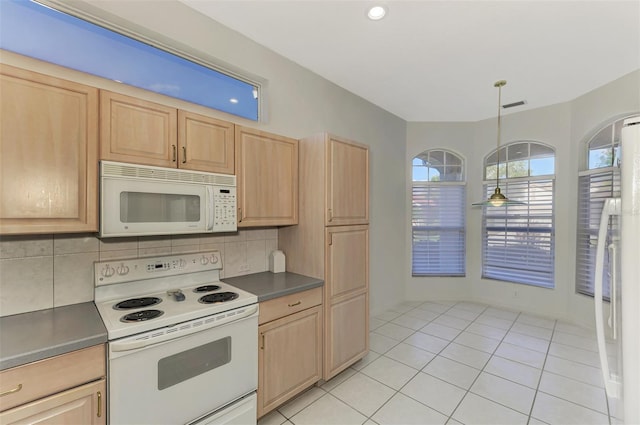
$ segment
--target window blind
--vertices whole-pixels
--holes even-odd
[[[465,235],[466,189],[464,183],[445,183],[413,182],[412,232],[412,276],[465,276]]]
[[[595,170],[583,173],[579,176],[577,244],[576,251],[576,291],[583,294],[593,296],[594,292],[595,260],[601,214],[605,199],[620,196],[620,186],[619,169],[610,168],[603,170]],[[609,301],[609,251],[605,250],[603,274],[604,285],[603,298]],[[611,217],[609,224],[609,229],[605,246],[608,246],[612,238],[619,230],[619,217]]]
[[[527,205],[512,205],[505,207],[485,207],[483,217],[483,277],[551,288],[554,287],[554,219],[553,210],[554,180],[548,177],[543,178],[501,182],[502,191],[511,199],[525,202]],[[486,183],[484,187],[487,198],[496,187]]]

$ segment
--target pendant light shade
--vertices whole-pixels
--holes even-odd
[[[501,126],[501,88],[507,84],[506,80],[500,80],[494,83],[494,87],[498,87],[498,105],[497,128],[497,148],[496,185],[494,192],[486,201],[471,204],[474,206],[483,206],[500,207],[510,205],[523,205],[526,203],[508,199],[502,192],[499,186],[500,164],[500,148]]]

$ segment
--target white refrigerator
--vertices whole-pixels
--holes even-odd
[[[601,218],[596,256],[594,301],[595,306],[596,329],[601,367],[610,408],[611,415],[627,424],[640,424],[640,116],[624,120],[621,138],[621,198],[606,199]],[[603,263],[605,250],[609,250],[611,266],[610,279],[611,292],[608,318],[603,316]],[[605,247],[609,217],[619,215],[620,230],[609,245]]]

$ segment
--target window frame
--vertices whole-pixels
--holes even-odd
[[[556,149],[542,142],[526,140],[517,140],[500,147],[501,152],[516,144],[528,143],[528,155],[518,161],[527,161],[527,176],[511,177],[502,176],[503,164],[501,159],[499,185],[510,199],[525,202],[525,205],[508,205],[497,207],[487,206],[483,208],[482,221],[482,245],[481,278],[509,282],[551,289],[555,287],[555,175]],[[531,145],[537,145],[552,152],[553,156],[544,156],[544,158],[553,158],[553,174],[532,175],[531,160],[537,158],[531,155]],[[483,171],[484,175],[483,188],[485,198],[493,193],[496,183],[495,177],[487,178],[487,170],[492,164],[495,168],[495,163],[487,163],[499,149],[493,149],[483,160]],[[504,242],[502,252],[503,262],[498,262],[501,238]],[[536,185],[544,190],[541,196],[534,196]],[[516,256],[524,256],[525,262],[520,267]],[[537,256],[534,250],[547,252]],[[504,226],[493,224],[504,220]],[[508,166],[504,165],[505,174]]]
[[[607,197],[620,197],[620,165],[619,161],[620,143],[620,133],[624,120],[638,115],[630,114],[610,120],[593,131],[582,147],[586,154],[582,162],[578,176],[578,199],[576,221],[575,293],[594,298],[595,264],[595,247],[597,243],[601,212],[604,201]],[[610,127],[609,141],[601,147],[607,147],[611,150],[610,163],[599,166],[591,162],[591,152],[598,150],[591,146],[595,143],[602,143],[601,136]],[[610,288],[609,281],[606,277],[610,268],[609,253],[606,249],[604,253],[603,276],[603,301],[610,301]],[[607,234],[607,245],[619,232],[619,217],[611,217],[609,223],[609,228]],[[589,193],[594,192],[594,196],[585,199],[584,186],[589,181]],[[610,193],[605,196],[606,191],[597,192],[597,188],[606,185]],[[583,210],[586,205],[589,210]]]
[[[411,271],[413,277],[466,277],[466,196],[465,161],[462,156],[448,149],[435,148],[426,150],[413,157],[411,162],[412,170],[412,193],[411,222],[412,248]],[[436,166],[426,165],[427,159],[431,157],[431,153],[442,153],[444,161],[440,166],[445,170],[449,167],[459,168],[460,172],[453,175],[456,180],[415,180],[415,160],[422,160],[426,168],[436,168]],[[432,207],[416,207],[416,198],[436,199],[438,209],[434,212]],[[418,244],[432,237],[438,237],[437,250],[431,246],[422,246],[418,249]],[[452,248],[456,254],[449,259],[452,261],[440,261],[441,255],[450,255]],[[437,222],[440,224],[418,225],[414,224],[420,220]],[[458,161],[453,165],[447,163],[447,158],[450,154]],[[461,214],[453,217],[450,212],[457,209]],[[441,217],[452,218],[445,223],[441,222]],[[416,241],[419,233],[423,240]],[[445,171],[437,176],[447,175]]]
[[[37,16],[45,16],[51,21],[78,31],[91,31],[89,27],[94,28],[95,39],[109,39],[114,46],[140,46],[141,56],[150,58],[149,64],[163,61],[168,65],[157,69],[167,68],[172,70],[163,76],[159,75],[157,80],[143,81],[131,71],[129,66],[123,66],[123,72],[114,73],[114,64],[119,63],[115,58],[111,64],[111,71],[98,71],[78,65],[78,61],[57,60],[51,57],[50,53],[44,53],[44,57],[39,56],[34,45],[27,45],[34,52],[21,50],[24,46],[9,47],[10,51],[79,71],[125,84],[209,108],[245,119],[264,123],[265,111],[265,80],[260,77],[250,74],[226,64],[220,64],[216,59],[185,45],[178,47],[176,42],[159,34],[148,36],[139,31],[122,26],[115,16],[111,22],[95,15],[94,9],[74,6],[60,0],[10,0],[18,4],[22,3],[40,6],[42,10],[29,6],[24,10],[20,4],[16,13],[33,13]],[[181,81],[168,77],[176,73],[171,66],[179,67],[193,73],[193,78],[189,81],[197,81],[199,85],[180,85]],[[210,97],[203,97],[200,93],[208,93],[201,88],[215,88]],[[76,46],[81,50],[86,47],[84,40]],[[114,38],[106,37],[107,33],[113,34]],[[109,44],[104,50],[113,50]],[[84,38],[77,35],[72,40]],[[198,79],[199,74],[206,77]],[[248,105],[246,109],[240,105]],[[61,17],[57,18],[56,11]],[[211,77],[205,75],[210,72]]]

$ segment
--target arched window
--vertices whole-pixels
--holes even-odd
[[[576,246],[576,291],[583,294],[594,296],[595,256],[601,212],[606,198],[620,197],[620,175],[619,162],[621,130],[625,117],[609,124],[598,131],[586,144],[587,157],[583,164],[579,173],[578,214],[577,220],[578,224]],[[619,230],[619,219],[616,215],[610,218],[608,240]],[[605,277],[609,274],[609,255],[606,249],[603,273]],[[609,278],[604,278],[605,286],[603,292],[603,297],[609,300]]]
[[[498,207],[485,207],[483,211],[483,248],[482,277],[550,288],[554,287],[554,200],[555,154],[553,148],[538,142],[526,141],[519,141],[500,147],[499,164],[499,171],[497,150],[488,155],[484,162],[485,192],[485,199],[492,194],[496,186],[496,173],[499,173],[499,185],[503,192],[509,199],[524,202],[524,205],[510,205]]]
[[[413,158],[412,211],[412,276],[465,276],[465,227],[466,195],[464,177],[464,162],[461,157],[449,151],[438,149],[423,152]]]

